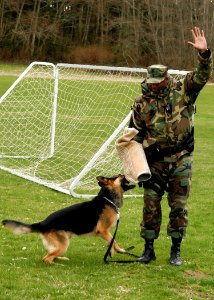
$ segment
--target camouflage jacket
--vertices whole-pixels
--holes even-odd
[[[142,82],[142,95],[136,98],[132,108],[132,112],[129,127],[135,127],[139,132],[137,136],[134,139],[138,142],[142,143],[144,148],[146,148],[156,143],[157,146],[162,149],[177,147],[182,144],[192,131],[194,118],[195,102],[198,95],[203,86],[205,85],[211,75],[212,63],[211,55],[205,59],[199,53],[198,58],[199,62],[194,72],[187,73],[184,78],[177,81],[171,77],[167,87],[163,90],[161,94],[155,94],[150,91],[149,86],[146,82]]]

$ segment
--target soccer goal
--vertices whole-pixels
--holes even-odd
[[[122,164],[115,149],[115,141],[123,132],[128,123],[130,116],[130,109],[135,97],[141,94],[141,83],[147,69],[63,64],[55,64],[40,62],[32,62],[27,68],[0,99],[0,169],[44,185],[72,196],[86,198],[96,194],[99,188],[96,179],[97,175],[110,176],[123,172]],[[129,196],[137,196],[143,192],[136,189],[129,192]],[[169,70],[169,72],[177,76],[183,76],[186,72]]]

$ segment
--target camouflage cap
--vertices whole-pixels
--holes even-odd
[[[147,77],[146,82],[149,83],[159,83],[164,80],[168,73],[167,74],[168,68],[166,66],[158,64],[154,65],[152,65],[147,68]]]

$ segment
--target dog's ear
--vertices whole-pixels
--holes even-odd
[[[107,180],[105,177],[101,176],[97,176],[96,178],[98,181],[98,185],[101,187],[103,187],[105,184],[106,186]]]

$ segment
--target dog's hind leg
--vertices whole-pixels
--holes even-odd
[[[43,257],[43,261],[48,264],[50,264],[61,265],[54,262],[54,259],[57,258],[65,260],[69,258],[61,257],[62,254],[66,252],[70,242],[69,235],[64,231],[52,231],[47,233],[42,234],[42,239],[44,247],[46,248],[48,252],[46,256]]]
[[[63,232],[65,240],[64,243],[65,241],[65,249],[61,254],[65,253],[67,250],[70,244],[70,240],[72,235],[72,233],[68,232]],[[58,256],[57,259],[64,260],[69,260],[69,258],[64,256]]]

